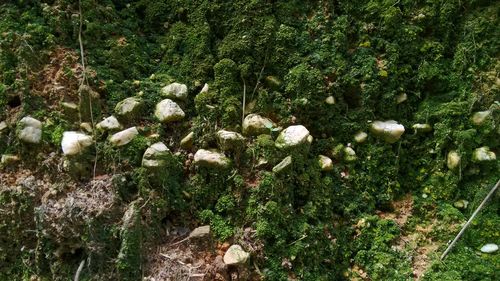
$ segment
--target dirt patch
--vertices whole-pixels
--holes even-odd
[[[377,215],[383,219],[392,220],[396,222],[400,228],[404,227],[408,219],[412,215],[413,209],[413,199],[411,194],[408,194],[399,200],[392,202],[391,205],[394,211],[392,212],[378,212]]]
[[[422,225],[417,225],[413,231],[406,231],[406,225],[413,212],[413,199],[411,194],[407,194],[403,198],[392,203],[393,212],[378,212],[377,215],[384,219],[392,220],[398,224],[402,231],[402,234],[394,244],[394,249],[402,252],[407,251],[412,258],[412,267],[415,280],[420,280],[427,269],[431,260],[431,256],[436,252],[439,247],[439,243],[429,238],[436,224],[436,219],[433,219],[430,224]]]
[[[217,243],[212,238],[206,237],[203,238],[185,239],[190,231],[182,227],[171,227],[167,232],[166,242],[151,250],[146,259],[145,277],[144,280],[151,281],[214,281],[253,281],[262,280],[259,269],[252,262],[246,265],[236,266],[228,266],[223,261],[223,256],[230,246],[230,243]],[[238,244],[242,245],[245,249],[250,251],[255,258],[256,250],[260,247],[258,243],[249,242],[248,236],[252,233],[245,230]]]
[[[82,74],[82,68],[79,62],[79,55],[73,50],[60,47],[54,50],[50,55],[49,62],[39,72],[31,74],[30,80],[33,81],[31,92],[34,94],[40,96],[45,100],[47,104],[51,109],[59,106],[60,101],[77,101],[77,92],[79,84],[79,80]]]

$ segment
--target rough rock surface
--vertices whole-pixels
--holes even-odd
[[[225,151],[230,150],[235,150],[239,149],[243,147],[245,141],[245,137],[239,133],[225,130],[221,130],[217,132],[217,138],[221,149]]]
[[[165,144],[161,142],[157,142],[147,148],[143,156],[142,162],[142,166],[144,167],[151,168],[155,168],[164,167],[166,163],[164,158],[167,157],[170,152],[168,148]]]
[[[387,121],[374,121],[370,127],[370,131],[376,136],[380,138],[389,143],[394,143],[399,140],[405,131],[404,125],[399,124],[393,120],[389,120]]]
[[[37,144],[41,142],[42,134],[42,122],[36,119],[29,116],[28,116],[21,119],[18,124],[19,127],[18,136],[19,139],[24,142],[33,144]]]
[[[180,108],[178,104],[173,101],[169,99],[164,99],[156,105],[155,115],[158,120],[163,123],[178,121],[182,120],[185,116],[185,115],[184,111]]]
[[[211,168],[219,168],[224,169],[229,167],[231,162],[229,158],[228,158],[223,154],[219,152],[202,149],[200,149],[195,153],[194,158],[194,164],[199,166]]]
[[[275,145],[277,147],[283,149],[295,147],[307,143],[310,135],[308,130],[304,126],[300,125],[293,125],[295,126],[290,126],[281,132],[276,140]]]
[[[173,83],[168,85],[162,88],[161,91],[162,96],[166,97],[167,98],[171,98],[176,99],[183,100],[187,99],[188,90],[186,85],[175,82]]]
[[[96,126],[96,128],[102,130],[110,130],[110,131],[114,130],[118,130],[122,129],[122,125],[119,122],[116,117],[112,116],[110,116],[99,122]]]
[[[139,133],[136,127],[133,127],[126,129],[115,134],[111,136],[109,140],[113,145],[118,146],[122,146],[127,144],[135,138]]]
[[[255,136],[263,134],[268,134],[270,133],[272,128],[276,126],[276,124],[271,120],[265,117],[261,116],[257,114],[249,114],[244,118],[243,125],[243,133],[244,135]]]
[[[244,251],[240,245],[232,245],[227,251],[224,256],[223,260],[226,265],[234,265],[243,264],[247,262],[250,256],[250,254]]]
[[[63,133],[63,137],[61,143],[62,150],[64,155],[76,155],[82,153],[85,149],[87,147],[91,146],[93,143],[92,137],[83,133],[74,131],[68,131]]]

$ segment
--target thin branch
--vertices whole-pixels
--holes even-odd
[[[76,274],[75,272],[74,281],[79,281],[80,276],[82,271],[85,264],[85,260],[82,260],[78,268]]]
[[[264,63],[259,74],[256,84],[253,90],[251,98],[253,99],[255,93],[258,88],[259,84],[260,86],[260,81],[262,77],[266,64],[266,60],[265,58]]]
[[[243,126],[245,115],[246,99],[246,83],[244,78],[242,76],[241,78],[243,81],[243,93],[242,110],[242,126]]]
[[[500,180],[498,180],[496,184],[493,187],[488,194],[477,208],[469,219],[454,239],[450,244],[442,255],[441,254],[440,260],[444,260],[444,259],[451,250],[462,235],[479,212],[484,206],[489,199],[494,193],[497,189],[500,184]]]
[[[79,17],[79,29],[78,38],[79,42],[81,59],[82,67],[82,78],[80,86],[87,84],[88,87],[88,82],[86,72],[85,58],[84,51],[82,36],[83,24],[83,15],[81,7],[81,0],[78,1]],[[97,142],[95,132],[95,125],[93,113],[92,100],[92,95],[93,94],[89,93],[89,106],[93,137],[94,141],[94,145],[96,149],[96,153],[94,161],[93,170],[93,179],[95,179],[97,166],[98,154]]]

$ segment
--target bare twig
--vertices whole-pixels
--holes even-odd
[[[82,260],[78,268],[76,274],[75,272],[74,281],[79,281],[79,278],[85,264],[85,260]]]
[[[469,219],[454,239],[450,244],[443,254],[441,255],[440,259],[443,260],[451,250],[456,243],[473,220],[489,199],[494,193],[497,189],[500,184],[500,180],[498,180],[496,184],[495,184],[487,195],[481,203],[477,208]]]
[[[82,79],[79,86],[86,84],[88,85],[88,80],[87,80],[85,60],[84,49],[82,37],[83,21],[83,15],[81,7],[81,0],[78,1],[79,17],[79,29],[78,38],[79,42],[81,59],[82,67]],[[95,132],[95,124],[93,115],[92,100],[92,95],[90,92],[89,97],[89,105],[91,122],[92,128],[92,132],[94,141],[94,145],[96,149],[96,153],[94,161],[93,170],[93,180],[96,176],[97,162],[98,157],[97,142]]]
[[[242,76],[241,78],[243,81],[243,93],[242,110],[242,126],[243,126],[245,115],[246,99],[246,83],[244,78]]]

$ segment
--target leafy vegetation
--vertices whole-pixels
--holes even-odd
[[[499,178],[500,160],[479,162],[473,160],[474,149],[486,146],[499,157],[500,139],[499,69],[499,2],[484,0],[417,1],[407,0],[304,1],[140,0],[114,1],[21,0],[0,4],[0,122],[4,120],[10,125],[0,131],[0,154],[21,155],[21,167],[1,167],[6,175],[28,168],[56,178],[60,185],[41,192],[19,183],[0,181],[0,280],[71,280],[81,260],[92,260],[83,272],[81,280],[140,280],[146,251],[157,244],[167,223],[188,226],[209,223],[218,242],[238,241],[247,228],[255,232],[254,243],[263,246],[251,253],[263,280],[497,280],[499,255],[479,253],[482,244],[499,242],[498,194],[493,198],[445,261],[438,261],[439,254]],[[99,97],[94,114],[112,116],[115,105],[125,98],[135,96],[144,99],[146,111],[134,124],[141,134],[123,148],[108,144],[108,133],[93,132],[96,145],[83,156],[63,157],[59,148],[64,131],[80,130],[80,125],[62,112],[61,101],[78,102],[78,86],[83,80]],[[45,216],[54,202],[79,190],[97,174],[111,182],[106,196],[113,196],[113,207],[81,223],[61,220],[61,227],[73,233],[59,233]],[[269,128],[270,134],[247,138],[245,149],[225,153],[235,164],[224,171],[192,166],[195,149],[217,147],[216,131],[223,129],[241,132],[242,114],[259,113],[278,124]],[[188,100],[178,102],[187,115],[184,122],[157,124],[151,110],[162,98],[160,89],[173,81],[188,85]],[[401,140],[391,145],[369,134],[366,142],[355,142],[354,134],[367,130],[374,120],[396,120],[407,128]],[[304,125],[315,139],[310,146],[287,150],[277,149],[274,140],[281,129],[296,124]],[[42,143],[38,147],[18,143],[14,123],[27,114],[44,122]],[[157,141],[165,142],[171,151],[164,159],[167,169],[159,171],[140,167],[144,150]],[[411,218],[402,224],[383,215],[398,212],[393,203],[406,194],[412,194]],[[425,258],[425,274],[416,275],[416,247],[436,246]],[[293,161],[284,174],[273,173],[271,168],[291,154]],[[318,164],[317,155],[331,156],[334,164],[332,171],[322,171]],[[190,132],[194,132],[194,148],[181,149],[179,142]],[[79,64],[79,50],[80,15],[86,68]],[[446,162],[451,150],[460,155],[459,165],[452,169]],[[426,236],[412,245],[396,248],[405,238]],[[414,124],[430,124],[432,131],[424,133],[411,129]],[[480,110],[490,112],[482,122],[474,122],[473,115]],[[354,162],[343,155],[347,147],[356,152]],[[95,214],[85,209],[78,216]],[[200,92],[207,82],[210,90]]]

